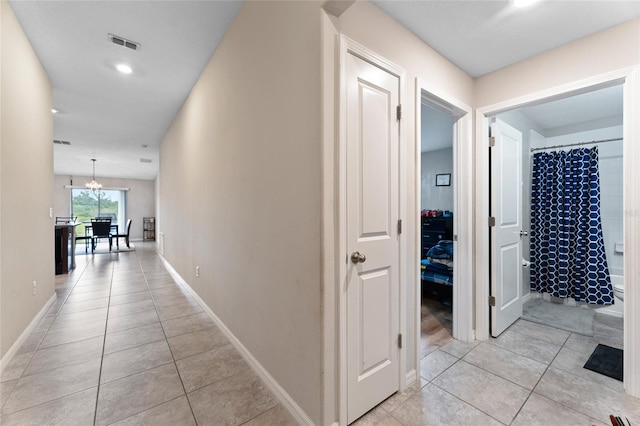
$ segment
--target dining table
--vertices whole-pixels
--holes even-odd
[[[84,237],[78,238],[75,239],[84,239],[85,241],[85,252],[88,252],[89,242],[91,240],[92,234],[92,224],[91,226],[92,221],[83,221],[82,224],[84,224],[85,228],[85,233]],[[116,223],[112,222],[110,226],[111,233],[114,234],[119,234],[119,225]]]

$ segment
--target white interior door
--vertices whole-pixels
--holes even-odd
[[[523,309],[521,280],[522,272],[522,249],[521,245],[522,211],[522,133],[496,118],[491,127],[491,134],[495,139],[495,144],[491,149],[491,215],[495,220],[495,225],[491,229],[491,294],[492,298],[491,309],[491,333],[495,338],[520,317]]]
[[[345,56],[346,101],[347,185],[346,191],[348,263],[346,285],[347,331],[347,417],[349,424],[399,389],[399,275],[398,271],[399,247],[397,227],[398,214],[398,159],[399,123],[396,117],[396,108],[399,104],[399,77],[388,72],[348,52]]]

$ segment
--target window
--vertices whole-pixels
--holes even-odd
[[[125,220],[125,191],[119,190],[103,190],[95,192],[87,189],[71,189],[71,215],[77,217],[78,222],[90,222],[93,217],[111,217],[112,224],[124,224]],[[84,223],[76,228],[76,233],[80,235],[85,234]]]

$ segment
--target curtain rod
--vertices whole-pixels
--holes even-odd
[[[103,191],[108,190],[110,190],[129,191],[131,189],[128,187],[104,187],[100,189]],[[65,185],[64,186],[65,189],[82,189],[87,190],[91,190],[85,186],[81,185],[67,185],[69,184]]]
[[[558,145],[546,147],[535,148],[531,148],[531,152],[533,152],[543,150],[559,148],[575,146],[579,146],[593,144],[603,143],[617,141],[621,141],[624,139],[622,138],[614,138],[612,139],[598,140],[583,142],[568,144]]]

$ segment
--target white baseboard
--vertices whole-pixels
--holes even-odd
[[[233,333],[229,330],[222,320],[215,314],[201,298],[177,272],[165,258],[160,255],[160,258],[169,272],[180,284],[184,286],[229,340],[233,346],[237,349],[249,365],[258,375],[271,391],[277,399],[301,425],[313,425],[313,422],[291,397],[258,361]]]
[[[47,302],[36,315],[30,323],[14,343],[4,356],[0,360],[0,371],[2,371],[12,360],[18,350],[22,345],[27,338],[32,332],[35,327],[43,317],[44,315],[57,298],[57,294],[54,292],[53,294]]]
[[[412,370],[406,373],[405,384],[406,382],[406,387],[408,387],[412,385],[418,378],[417,372],[416,369],[412,369]]]

